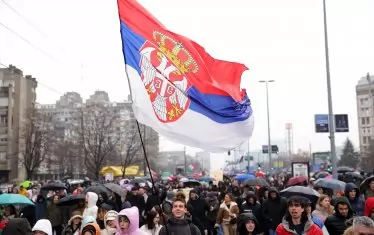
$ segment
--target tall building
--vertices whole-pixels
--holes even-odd
[[[361,156],[361,160],[362,166],[367,166],[371,168],[368,156],[369,147],[371,140],[374,140],[374,94],[374,77],[368,73],[367,75],[361,78],[356,86],[356,93],[357,111],[359,134],[359,141]]]
[[[30,75],[23,76],[23,71],[12,65],[7,68],[0,68],[0,181],[4,182],[8,182],[13,179],[22,179],[26,176],[22,164],[22,156],[21,152],[22,138],[22,132],[28,111],[35,106],[37,80]]]
[[[136,124],[130,101],[118,102],[110,102],[108,93],[104,91],[96,91],[84,104],[80,95],[75,92],[69,92],[60,97],[60,100],[51,105],[37,105],[39,112],[49,116],[54,126],[55,136],[62,141],[68,142],[77,140],[77,131],[82,122],[87,124],[87,129],[91,118],[95,119],[96,108],[105,108],[108,122],[114,122],[109,132],[107,137],[115,141],[115,148],[116,155],[106,157],[103,164],[107,166],[121,166],[121,159],[135,152],[136,158],[133,162],[140,166],[140,168],[144,168],[144,154],[140,144],[139,131]],[[46,161],[42,164],[37,173],[39,179],[57,179],[68,172],[75,177],[80,177],[87,173],[84,161],[83,152],[78,154],[75,158],[71,160],[71,156],[66,156],[73,162],[71,169],[67,169],[68,165],[59,163],[64,159],[64,152],[59,156],[52,156],[52,161]],[[145,145],[146,154],[151,162],[157,158],[159,150],[159,140],[158,133],[151,128],[147,126],[140,124],[140,132]]]
[[[211,167],[210,164],[210,154],[211,153],[203,151],[205,152],[197,152],[196,155],[197,161],[201,163],[200,164],[201,170],[204,170],[209,172]]]

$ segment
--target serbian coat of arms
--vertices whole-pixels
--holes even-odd
[[[151,102],[156,116],[161,122],[166,123],[177,121],[185,112],[188,108],[191,102],[186,93],[190,85],[186,77],[190,73],[195,73],[199,70],[197,64],[191,55],[183,46],[183,45],[170,37],[156,31],[153,34],[153,39],[155,43],[148,41],[140,48],[140,53],[141,57],[140,62],[140,68],[142,72],[142,80]]]

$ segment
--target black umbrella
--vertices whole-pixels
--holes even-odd
[[[353,172],[354,170],[355,169],[346,166],[342,166],[337,168],[337,172],[340,173]]]
[[[348,176],[350,176],[356,179],[358,179],[363,180],[364,178],[360,173],[356,172],[347,172],[343,175]]]
[[[83,194],[73,195],[71,194],[64,197],[57,202],[57,206],[69,206],[78,205],[79,201],[84,200],[85,200],[85,195]]]
[[[369,190],[369,184],[372,183],[370,182],[374,180],[374,176],[371,176],[367,178],[361,183],[360,188],[361,192],[363,192],[367,190],[368,188]]]
[[[243,182],[244,185],[253,186],[269,186],[268,182],[265,179],[261,178],[251,178],[253,179],[248,179]]]
[[[66,185],[62,183],[54,182],[50,183],[49,183],[45,185],[40,189],[45,190],[50,190],[54,191],[55,190],[67,189]]]
[[[330,179],[324,178],[322,179],[318,179],[314,184],[314,188],[322,188],[334,190],[345,190],[345,187],[346,183],[335,179]]]
[[[122,197],[126,197],[126,193],[125,189],[123,189],[120,185],[113,183],[107,183],[103,185],[105,187],[111,191]]]
[[[311,188],[302,186],[292,186],[280,191],[280,195],[287,198],[293,196],[302,196],[307,198],[313,203],[317,201],[320,195],[317,191]]]
[[[136,179],[132,179],[130,182],[130,184],[133,184],[134,186],[134,184],[147,183],[147,180],[143,178],[134,178]]]
[[[96,186],[91,186],[85,189],[84,191],[85,195],[87,192],[93,192],[99,195],[99,194],[104,193],[109,196],[111,195],[111,191],[102,185],[94,185]]]
[[[324,178],[330,175],[330,173],[326,171],[318,171],[320,172],[316,172],[313,177],[314,178],[317,180],[317,179]]]

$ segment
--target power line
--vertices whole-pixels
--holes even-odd
[[[1,1],[11,10],[26,22],[36,31],[41,35],[46,38],[48,38],[47,34],[45,33],[37,27],[29,20],[25,17],[13,7],[8,3],[4,0]]]
[[[48,53],[43,50],[35,45],[30,41],[24,37],[19,34],[11,28],[4,24],[5,23],[0,22],[0,26],[4,27],[6,29],[19,38],[28,44],[36,50],[38,51],[50,59],[57,63],[60,63],[60,61],[59,61],[52,56]]]

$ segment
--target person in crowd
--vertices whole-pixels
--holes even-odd
[[[370,181],[368,185],[369,186],[367,190],[365,192],[365,199],[369,198],[370,197],[374,197],[374,179]]]
[[[262,234],[257,218],[251,213],[244,213],[239,216],[239,218],[237,231],[237,235],[258,235]]]
[[[353,211],[350,204],[349,203],[348,199],[345,197],[337,197],[335,200],[335,204],[334,208],[335,212],[331,215],[326,218],[325,222],[325,226],[327,230],[330,235],[339,235],[343,234],[347,227],[346,223],[345,222],[351,218],[353,217]]]
[[[95,223],[90,223],[86,224],[82,229],[82,231],[81,235],[101,235],[101,231],[99,225]]]
[[[50,204],[50,205],[47,206],[46,217],[51,223],[52,225],[53,233],[56,233],[56,235],[60,235],[62,231],[62,227],[63,221],[61,208],[57,206],[57,203],[59,200],[60,199],[58,195],[54,195]]]
[[[208,231],[208,234],[217,235],[217,231],[214,227],[218,213],[219,209],[220,203],[217,198],[216,193],[217,192],[209,192],[207,193],[207,197],[206,199],[209,206],[209,210],[206,215],[206,227]]]
[[[192,223],[191,219],[186,216],[187,210],[187,205],[185,201],[181,198],[175,198],[172,205],[172,217],[169,218],[166,225],[162,227],[159,233],[159,235],[201,235],[200,230]]]
[[[348,199],[353,211],[355,215],[360,216],[362,216],[364,213],[364,206],[365,202],[363,198],[361,196],[359,188],[353,183],[347,183],[345,187],[345,195]]]
[[[308,205],[307,201],[303,198],[298,196],[294,196],[289,198],[288,203],[288,209],[282,221],[282,223],[277,226],[276,231],[276,235],[291,235],[295,234],[300,235],[323,235],[321,228],[316,225],[312,220],[310,215],[307,210]]]
[[[95,218],[97,218],[98,207],[96,206],[98,198],[98,196],[96,193],[92,192],[87,192],[85,197],[86,207],[83,213],[83,218],[88,217],[86,216],[91,216]]]
[[[44,196],[39,194],[37,197],[35,204],[35,208],[36,218],[38,220],[44,218],[46,218],[47,205],[47,201],[45,197]]]
[[[162,211],[160,206],[159,205],[155,205],[152,209],[151,211],[155,211],[157,214],[162,215],[159,219],[159,225],[163,225],[161,226],[165,225],[167,219],[167,215]]]
[[[7,225],[4,229],[3,231],[3,235],[28,235],[32,234],[32,230],[30,225],[26,218],[15,218],[10,220],[9,221]]]
[[[249,191],[247,194],[247,195],[244,202],[240,207],[241,213],[251,213],[258,219],[262,218],[261,217],[261,205],[257,200],[257,198],[254,192]]]
[[[214,227],[219,227],[219,225],[222,225],[224,235],[236,235],[236,225],[238,216],[240,212],[237,203],[233,201],[233,197],[231,193],[227,193],[224,198],[224,200],[221,204],[218,213],[216,221],[216,226]]]
[[[269,195],[267,200],[263,203],[262,208],[262,216],[264,225],[267,229],[269,235],[275,235],[275,230],[277,227],[282,221],[283,215],[284,217],[286,210],[287,212],[287,200],[279,195],[278,190],[274,187],[269,189]]]
[[[143,231],[139,229],[139,211],[137,207],[132,207],[127,209],[121,210],[118,214],[116,227],[117,225],[117,231],[116,235],[146,235]]]
[[[145,234],[150,235],[159,235],[159,233],[162,227],[159,223],[160,219],[160,215],[155,211],[151,210],[148,214],[146,218],[145,224],[140,228]]]
[[[81,226],[83,218],[80,214],[79,211],[74,211],[65,228],[62,233],[62,235],[80,235],[79,233]]]
[[[173,198],[175,197],[175,193],[172,191],[168,191],[166,194],[166,198],[163,203],[162,206],[163,212],[166,214],[168,218],[171,218],[172,216],[172,208]]]
[[[101,232],[102,235],[113,235],[115,234],[117,230],[116,225],[116,220],[118,216],[118,213],[116,212],[117,211],[111,210],[107,212],[104,217],[104,223],[105,227]]]
[[[41,219],[37,221],[33,227],[32,230],[34,234],[35,235],[53,235],[52,229],[52,225],[50,221],[46,219]]]
[[[373,235],[374,233],[374,221],[371,219],[365,216],[356,216],[358,217],[354,217],[353,221],[352,230],[354,235],[359,235],[363,234],[368,235]]]
[[[204,230],[206,230],[205,226],[206,222],[206,214],[209,210],[209,206],[207,202],[198,195],[198,191],[196,189],[192,189],[189,193],[189,200],[187,204],[188,206],[192,208],[191,213],[192,218],[192,222],[199,228],[201,234],[205,234]]]
[[[322,194],[321,194],[316,204],[316,208],[312,213],[313,216],[318,218],[322,220],[324,222],[328,216],[333,214],[334,213],[334,209],[332,205],[331,207],[330,201],[330,197],[328,195]]]
[[[370,217],[373,221],[374,219],[374,197],[370,197],[365,200],[364,212],[364,216]]]

